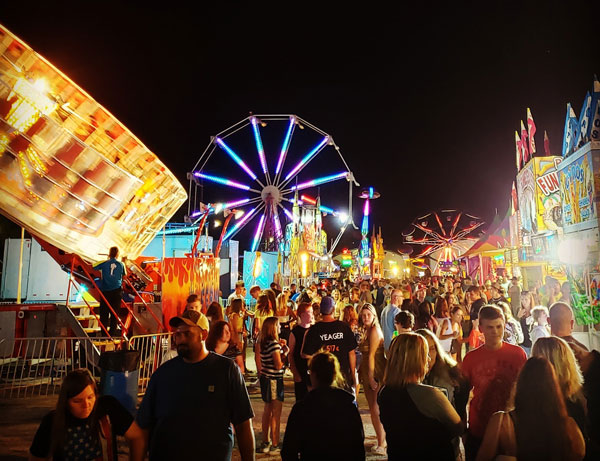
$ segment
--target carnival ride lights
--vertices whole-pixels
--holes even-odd
[[[443,210],[432,212],[417,218],[408,230],[402,234],[406,243],[426,246],[415,258],[419,258],[430,255],[442,262],[451,262],[455,260],[471,247],[477,238],[473,232],[485,223],[478,217],[455,210]]]
[[[360,256],[364,266],[369,264],[370,260],[370,251],[368,235],[369,229],[370,201],[379,198],[380,194],[372,187],[363,188],[358,198],[366,199],[363,210],[363,216],[361,228],[362,240],[361,238]]]
[[[295,115],[252,115],[224,130],[213,138],[188,176],[190,180],[190,191],[193,183],[198,187],[201,180],[230,188],[243,190],[252,194],[247,197],[215,205],[215,212],[231,207],[254,206],[225,236],[225,240],[232,238],[256,216],[260,216],[253,234],[251,251],[256,251],[266,234],[277,246],[284,240],[283,228],[280,218],[280,209],[294,223],[294,215],[283,203],[295,204],[295,194],[299,191],[344,179],[349,183],[349,216],[352,211],[352,186],[358,184],[331,136]],[[320,177],[307,181],[292,183],[307,165],[329,146],[336,151],[345,167],[345,171]],[[224,151],[254,183],[248,184],[206,172],[207,164],[215,151]],[[294,148],[294,137],[296,126],[316,138],[316,142],[286,174],[284,170],[290,151],[302,149],[302,147]],[[237,146],[242,142],[238,132],[250,127],[258,158],[263,177],[259,178],[248,161],[243,159]],[[273,151],[272,140],[278,126],[285,128],[281,143],[277,147],[278,156],[276,162],[269,163],[268,151]],[[316,205],[318,200],[306,195],[302,195],[300,204]],[[191,218],[198,217],[201,213],[193,208],[197,205],[190,202],[187,215]],[[320,211],[332,215],[339,214],[335,209],[320,205]],[[334,249],[346,226],[344,226],[330,251]],[[271,142],[263,143],[263,135],[268,136]],[[269,125],[273,125],[269,131],[264,129]],[[269,169],[275,164],[274,171]]]
[[[137,257],[187,198],[185,191],[174,176],[157,157],[115,117],[59,70],[4,27],[0,25],[0,211],[39,238],[68,253],[78,254],[89,263],[99,261],[108,246],[119,246],[121,254],[131,259]]]

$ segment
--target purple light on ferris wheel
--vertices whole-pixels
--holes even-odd
[[[250,200],[250,198],[244,198],[246,199],[242,199],[235,201],[223,203],[221,209],[229,209],[248,203]]]
[[[250,186],[235,182],[225,178],[219,177],[198,172],[194,172],[194,176],[210,181],[221,184],[245,190],[250,190]]]
[[[219,137],[215,137],[215,141],[222,149],[226,151],[229,155],[254,181],[257,177],[250,169],[242,159]]]
[[[340,173],[323,177],[314,179],[291,187],[291,190],[300,190],[311,187],[319,185],[325,183],[334,181],[342,178],[346,178],[349,172]]]
[[[295,117],[290,117],[290,121],[288,127],[280,153],[278,161],[275,172],[276,176],[280,172],[289,147],[292,132],[294,127],[295,121]]]
[[[249,212],[244,215],[227,233],[224,237],[224,240],[227,240],[229,238],[236,232],[244,225],[247,223],[257,210],[256,208],[252,208]]]
[[[251,117],[251,122],[255,139],[256,144],[259,157],[263,173],[266,174],[267,172],[267,165],[264,150],[256,117]]]
[[[325,136],[318,145],[305,156],[287,175],[285,178],[285,181],[292,177],[309,161],[329,142],[329,137]]]
[[[263,227],[265,220],[265,215],[263,214],[260,219],[255,231],[254,237],[251,249],[252,252],[256,251],[260,242],[260,239],[262,235]]]
[[[279,216],[276,212],[273,217],[274,221],[275,229],[276,236],[279,241],[282,237],[282,230],[280,221]]]

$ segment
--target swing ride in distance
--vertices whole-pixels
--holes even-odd
[[[257,284],[263,286],[274,280],[282,284],[301,283],[318,276],[325,277],[334,270],[332,254],[348,226],[355,226],[352,217],[352,202],[353,186],[359,186],[332,136],[296,115],[250,115],[214,136],[188,175],[190,196],[188,208],[188,221],[197,222],[206,215],[233,214],[235,218],[224,234],[223,240],[227,241],[240,234],[242,247],[249,248],[244,253],[244,280],[247,286]],[[328,220],[339,220],[341,227],[329,246],[323,217]],[[345,207],[334,207],[333,201],[339,204],[340,181],[347,183],[348,198]]]
[[[401,233],[405,243],[403,249],[407,246],[414,250],[415,255],[411,257],[415,266],[422,270],[430,269],[432,274],[449,273],[455,272],[451,269],[458,264],[458,259],[474,245],[480,236],[476,231],[485,223],[481,218],[458,210],[449,209],[430,212],[415,219],[407,230]],[[431,260],[429,266],[424,262],[427,257]]]

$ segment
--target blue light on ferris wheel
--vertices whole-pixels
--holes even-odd
[[[227,240],[229,238],[239,229],[253,216],[256,211],[256,208],[252,208],[249,212],[244,215],[227,233],[224,237],[224,240]]]
[[[255,231],[254,237],[251,249],[252,252],[255,252],[258,247],[262,233],[264,223],[265,219],[265,215],[263,214],[260,219]]]
[[[316,186],[325,183],[337,180],[337,179],[346,178],[349,172],[342,172],[337,174],[336,174],[314,179],[291,187],[291,190],[301,190],[310,187]]]
[[[291,137],[295,122],[295,117],[290,117],[290,121],[288,127],[284,140],[280,153],[278,161],[275,172],[276,176],[280,172],[290,143]]]
[[[242,159],[227,145],[222,139],[217,137],[215,141],[221,148],[227,152],[230,156],[254,181],[257,177],[250,169]]]
[[[252,117],[251,122],[256,144],[261,166],[263,173],[267,174],[267,165],[263,146],[258,126],[258,122],[256,117]]]
[[[284,180],[286,181],[293,176],[315,155],[321,150],[329,140],[329,136],[325,136],[318,145],[305,156],[287,175]]]

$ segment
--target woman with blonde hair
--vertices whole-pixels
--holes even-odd
[[[550,331],[548,323],[548,319],[549,315],[548,308],[544,306],[535,306],[531,311],[531,316],[533,319],[533,327],[530,333],[532,345],[535,345],[536,341],[541,338],[550,336]]]
[[[531,316],[531,310],[535,304],[533,293],[529,291],[522,291],[520,298],[521,306],[517,315],[517,320],[519,321],[524,338],[521,346],[529,357],[532,344],[530,333],[533,320]]]
[[[337,319],[342,320],[343,310],[346,304],[342,298],[341,293],[336,287],[334,290],[333,288],[331,295],[335,302],[334,318]]]
[[[261,292],[257,299],[255,310],[255,315],[254,326],[255,334],[261,331],[263,322],[266,318],[270,317],[275,316],[275,310],[271,306],[269,299],[269,297],[265,292]]]
[[[414,459],[456,460],[452,439],[464,432],[461,418],[440,389],[422,384],[428,369],[428,343],[424,337],[415,333],[404,333],[394,338],[390,346],[386,370],[384,375],[383,386],[378,396],[380,416],[386,433],[388,460]]]
[[[284,291],[278,295],[276,299],[277,307],[275,315],[279,320],[281,328],[281,332],[280,337],[288,341],[290,336],[291,328],[291,323],[297,318],[292,308],[288,305],[289,297],[289,293]]]
[[[362,306],[360,313],[360,318],[362,325],[362,340],[359,344],[359,349],[363,358],[358,373],[368,404],[372,422],[377,438],[377,443],[372,449],[373,452],[379,454],[385,454],[385,433],[379,415],[379,408],[377,402],[377,392],[383,379],[386,363],[383,341],[384,341],[383,333],[379,324],[376,310],[372,304],[366,303]]]
[[[535,343],[532,350],[532,356],[537,357],[544,357],[553,365],[561,391],[563,395],[568,415],[574,419],[585,438],[586,432],[585,424],[586,414],[586,401],[583,395],[583,376],[578,363],[572,350],[566,341],[558,337],[551,336],[547,337],[539,338]]]
[[[263,442],[257,452],[268,453],[279,453],[281,449],[279,443],[281,414],[284,397],[284,386],[283,382],[284,368],[283,358],[289,351],[285,341],[279,339],[280,326],[277,317],[268,317],[263,322],[258,343],[256,348],[257,368],[260,382],[261,396],[265,404],[262,419],[262,436]]]
[[[500,301],[495,304],[503,310],[505,317],[505,324],[504,341],[510,344],[514,345],[518,345],[523,344],[524,338],[521,326],[519,322],[513,317],[511,308],[508,302]]]

